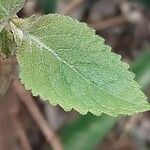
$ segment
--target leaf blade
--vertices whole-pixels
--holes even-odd
[[[104,44],[104,40],[96,35],[94,30],[87,27],[88,26],[69,17],[65,17],[60,15],[55,14],[53,15],[49,15],[42,17],[36,17],[34,16],[22,22],[17,24],[24,35],[23,41],[17,54],[18,61],[20,65],[20,77],[28,90],[32,89],[33,95],[39,95],[44,99],[50,99],[50,102],[54,105],[59,104],[66,110],[71,110],[72,107],[82,114],[85,114],[89,111],[96,115],[100,115],[102,113],[106,113],[115,116],[119,114],[131,114],[150,109],[149,104],[145,101],[146,97],[139,89],[140,89],[139,85],[133,80],[133,74],[127,70],[127,65],[120,62],[120,56],[112,53],[110,47]],[[35,81],[40,81],[41,85]],[[27,65],[26,61],[31,63]]]
[[[20,11],[19,10],[23,4],[24,0],[0,0],[0,31],[3,27],[3,23],[2,22],[7,20],[11,17],[16,13],[18,12],[16,11]]]

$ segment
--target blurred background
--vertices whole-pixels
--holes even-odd
[[[90,113],[85,116],[79,115],[76,111],[64,112],[59,106],[55,107],[46,102],[41,101],[40,97],[34,97],[24,91],[24,88],[19,88],[20,93],[19,97],[12,85],[10,78],[11,74],[16,74],[16,61],[11,58],[0,62],[0,83],[3,82],[0,86],[3,91],[3,95],[0,90],[0,150],[51,150],[52,148],[51,144],[59,147],[55,150],[150,150],[150,112],[140,113],[130,117],[124,116],[118,118],[114,118],[103,114],[102,116],[96,117],[90,114]],[[25,5],[18,13],[18,17],[23,18],[36,14],[41,15],[51,13],[58,13],[70,16],[88,24],[90,27],[95,28],[97,34],[105,38],[107,44],[111,45],[114,52],[122,56],[122,60],[130,64],[130,70],[136,74],[135,80],[141,85],[142,89],[150,99],[150,10],[150,0],[26,0]],[[23,99],[28,98],[33,100],[27,104]]]

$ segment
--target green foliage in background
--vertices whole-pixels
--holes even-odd
[[[96,117],[90,114],[85,115],[87,116],[82,116],[78,119],[65,127],[64,131],[63,129],[62,140],[64,145],[64,149],[67,150],[93,150],[99,142],[100,144],[107,133],[110,131],[116,122],[117,120],[116,118],[110,117],[106,115],[103,115],[99,117]]]
[[[148,51],[150,50],[146,51],[143,55],[136,59],[134,63],[132,65],[130,69],[131,70],[136,74],[136,78],[135,78],[142,87],[144,90],[150,85],[150,51]]]
[[[136,0],[142,3],[147,7],[150,7],[150,0]]]
[[[38,0],[38,2],[44,14],[53,13],[55,12],[57,3],[57,0]]]

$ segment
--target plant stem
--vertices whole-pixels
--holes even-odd
[[[43,134],[46,138],[48,143],[50,143],[53,149],[56,150],[63,150],[62,146],[56,135],[48,125],[48,124],[42,115],[40,111],[36,105],[36,104],[33,99],[30,93],[26,91],[24,87],[21,84],[19,80],[14,80],[13,85],[14,88],[17,94],[20,98],[21,100],[26,106],[28,110],[31,114],[37,124],[41,130]]]

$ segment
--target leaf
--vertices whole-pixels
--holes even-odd
[[[93,150],[98,143],[102,143],[101,142],[106,134],[107,134],[114,125],[116,123],[117,119],[106,115],[102,115],[101,117],[95,117],[90,114],[85,115],[87,116],[78,117],[80,118],[65,127],[62,134],[62,140],[64,145],[64,149],[67,150]]]
[[[16,26],[12,23],[14,34],[19,35],[22,41],[21,44],[16,41],[19,45],[17,54],[17,58],[20,68],[20,77],[27,90],[32,90],[33,95],[39,95],[45,100],[49,99],[50,103],[54,105],[58,104],[67,111],[71,110],[73,108],[82,114],[86,114],[88,111],[96,115],[100,115],[102,112],[110,115],[116,116],[120,114],[131,114],[142,111],[149,110],[150,108],[145,96],[140,90],[140,86],[133,80],[134,75],[127,70],[128,66],[120,61],[120,56],[117,55],[111,52],[111,48],[104,44],[104,40],[100,37],[96,35],[94,30],[89,28],[86,24],[78,22],[79,21],[57,14],[40,17],[34,16],[25,20],[13,20]],[[19,31],[16,34],[15,31]]]
[[[23,4],[23,0],[0,0],[0,30],[3,28],[2,21],[7,20],[15,14],[18,12],[16,11],[20,11],[19,10]]]
[[[65,150],[69,149],[70,147],[78,150],[82,150],[84,149],[88,150],[94,149],[94,148],[98,143],[100,144],[104,138],[109,132],[112,127],[114,126],[118,119],[111,117],[106,116],[108,115],[103,115],[98,118],[89,114],[85,116],[80,116],[78,119],[73,122],[66,125],[64,129],[61,130],[62,132],[61,136],[62,138],[63,143],[65,147]],[[146,89],[147,85],[148,82],[149,84],[150,79],[146,82],[145,79],[143,81],[143,76],[146,76],[143,74],[146,74],[150,67],[149,61],[150,57],[150,52],[148,51],[144,53],[144,55],[136,59],[135,62],[132,63],[130,69],[131,70],[136,74],[136,79],[139,83],[142,80],[141,84],[143,89]],[[93,129],[93,125],[94,123],[94,127]]]
[[[15,42],[12,34],[11,31],[7,30],[6,30],[4,27],[0,33],[0,56],[2,53],[3,57],[8,57],[14,54],[12,53],[15,52],[16,48],[16,43]]]

